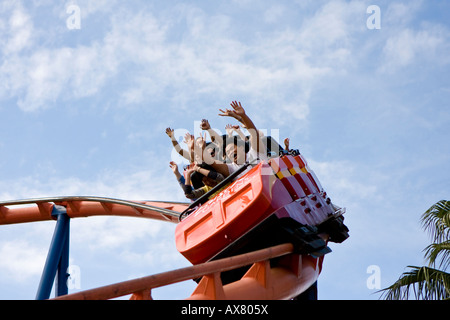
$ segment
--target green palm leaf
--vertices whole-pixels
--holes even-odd
[[[408,266],[411,271],[404,272],[394,284],[378,292],[383,292],[381,298],[392,300],[408,299],[413,294],[415,299],[432,300],[450,299],[450,274],[445,271],[450,265],[450,201],[442,200],[430,207],[422,216],[421,221],[423,228],[429,232],[434,242],[425,249],[425,257],[428,261],[429,265],[425,267]],[[433,268],[437,264],[442,270]]]
[[[424,213],[421,219],[422,225],[425,230],[428,230],[434,242],[441,242],[445,241],[449,239],[450,231],[450,201],[442,200],[432,206]]]
[[[411,270],[402,274],[402,276],[391,286],[380,291],[384,291],[382,298],[389,300],[399,300],[408,299],[412,293],[415,297],[415,299],[426,300],[437,300],[450,299],[450,274],[443,271],[427,267],[408,266]]]
[[[439,259],[441,260],[438,265],[441,269],[445,270],[449,267],[450,263],[450,240],[439,243],[434,243],[428,246],[425,250],[425,257],[429,262],[429,266],[434,266]]]

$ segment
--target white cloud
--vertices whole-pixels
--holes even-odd
[[[182,196],[183,192],[179,189],[176,180],[171,173],[167,162],[154,164],[150,170],[141,170],[131,173],[115,171],[106,171],[89,179],[84,179],[74,176],[56,176],[58,177],[34,176],[16,178],[12,181],[5,180],[0,182],[1,190],[8,190],[0,193],[0,199],[18,199],[40,197],[76,195],[82,196],[93,195],[134,200],[167,200],[176,198],[183,200]],[[159,172],[162,168],[166,168],[166,170]],[[174,189],[180,192],[173,193]]]
[[[441,28],[428,25],[422,29],[417,31],[407,28],[400,31],[387,39],[386,43],[383,49],[383,53],[385,62],[380,69],[380,71],[390,73],[395,72],[399,68],[405,67],[416,63],[419,61],[423,61],[440,60],[439,50],[445,45],[446,47],[446,37],[444,32]]]
[[[405,3],[399,2],[390,3],[383,12],[382,22],[383,21],[382,29],[387,35],[384,39],[384,43],[380,44],[382,47],[382,63],[378,69],[379,72],[384,73],[393,74],[400,69],[421,63],[427,63],[431,62],[441,64],[445,64],[449,62],[448,56],[449,40],[447,27],[438,23],[425,19],[417,20],[421,10],[428,4],[422,0],[416,0]]]
[[[31,46],[32,42],[32,33],[33,25],[29,15],[20,7],[16,7],[13,11],[9,20],[9,36],[3,50],[6,54],[15,53],[19,52],[24,49]]]
[[[416,18],[417,14],[421,8],[423,8],[424,0],[411,0],[404,3],[399,1],[394,2],[390,2],[386,9],[382,11],[382,23],[384,27],[390,28],[401,27],[405,27],[412,22]]]
[[[116,5],[114,11],[106,4],[92,8],[79,4],[85,10],[95,12],[101,8],[110,12],[110,30],[98,37],[98,41],[73,48],[63,46],[51,48],[38,48],[31,53],[13,55],[0,66],[3,75],[1,79],[5,88],[3,95],[17,98],[19,106],[26,111],[33,111],[55,105],[59,102],[67,103],[74,99],[92,96],[99,93],[114,80],[125,74],[125,85],[113,94],[119,97],[118,103],[123,106],[141,104],[169,97],[181,107],[199,95],[214,96],[219,99],[245,95],[254,103],[267,107],[275,103],[300,106],[306,112],[294,113],[294,119],[303,120],[308,113],[309,94],[317,82],[325,76],[342,69],[349,60],[352,48],[350,43],[352,16],[359,7],[355,2],[348,3],[333,1],[323,6],[312,18],[306,20],[299,29],[276,30],[246,42],[233,37],[234,28],[231,17],[220,14],[210,15],[198,7],[177,6],[174,11],[158,17],[149,12],[135,12]],[[181,39],[172,37],[171,30],[184,26],[186,30]],[[278,5],[273,11],[273,17],[282,15],[284,9]],[[35,30],[35,36],[43,36],[42,30]],[[183,12],[184,19],[180,19],[177,13]]]
[[[41,49],[28,56],[13,56],[7,60],[0,66],[9,95],[18,97],[18,106],[25,111],[34,111],[54,105],[57,100],[63,103],[75,98],[81,98],[94,95],[102,87],[106,79],[115,72],[115,64],[107,57],[107,47],[99,48],[95,44],[91,47],[83,47],[71,48],[65,47],[57,49]]]
[[[312,49],[310,52],[315,54],[319,53],[321,59],[329,50],[348,47],[354,35],[364,30],[365,25],[363,20],[354,19],[364,13],[366,8],[362,2],[356,1],[347,2],[339,1],[329,1],[317,10],[315,15],[305,21],[302,26],[301,33],[301,37],[302,43]]]
[[[36,246],[28,241],[21,239],[16,239],[12,241],[4,241],[0,242],[0,256],[2,257],[0,260],[0,271],[2,275],[2,278],[11,279],[20,283],[24,283],[32,277],[39,276],[42,272],[46,257],[46,248],[43,248]]]
[[[98,250],[125,250],[135,243],[141,241],[152,242],[152,239],[156,239],[161,235],[161,231],[165,229],[163,225],[168,223],[143,219],[124,217],[91,217],[86,219],[77,219],[72,222],[72,229],[76,231],[72,237],[74,245],[81,244],[85,247],[93,251]]]
[[[25,111],[35,111],[53,106],[58,102],[64,103],[68,101],[93,95],[104,85],[106,79],[114,74],[116,65],[114,59],[113,52],[107,41],[101,45],[94,42],[88,46],[78,46],[74,48],[66,46],[52,47],[42,47],[40,43],[47,43],[48,34],[55,36],[55,30],[66,30],[59,28],[52,30],[41,29],[33,23],[35,18],[19,2],[15,3],[5,6],[2,13],[9,21],[8,27],[1,24],[0,33],[2,40],[2,59],[0,63],[1,80],[0,96],[16,98],[18,107]]]
[[[361,203],[367,203],[375,201],[381,201],[382,197],[380,189],[388,179],[386,175],[374,169],[370,172],[359,164],[348,161],[315,161],[311,159],[308,162],[309,167],[313,170],[327,193],[338,206],[358,208]]]

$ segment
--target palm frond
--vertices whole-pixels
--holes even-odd
[[[393,285],[379,291],[383,293],[381,297],[387,300],[405,300],[410,298],[411,292],[417,300],[437,300],[450,299],[450,274],[443,271],[427,267],[408,266],[411,270],[404,273],[402,275]]]
[[[428,260],[430,268],[432,266],[438,265],[440,269],[445,270],[450,266],[450,240],[439,243],[434,243],[428,246],[425,250],[425,258]],[[439,264],[435,263],[440,260]]]
[[[450,201],[445,200],[441,200],[432,206],[422,215],[421,222],[424,229],[428,231],[432,237],[433,241],[439,243],[445,241],[449,238],[450,232]]]

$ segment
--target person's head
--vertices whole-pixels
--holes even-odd
[[[246,154],[249,150],[249,145],[243,141],[243,140],[236,136],[233,136],[228,139],[227,138],[227,143],[225,148],[225,152],[229,160],[237,164],[244,164],[246,160]]]
[[[191,183],[194,189],[196,189],[200,188],[204,185],[202,179],[203,179],[203,175],[200,173],[195,171],[191,173],[190,177]],[[186,179],[186,173],[188,172],[187,170],[189,169],[189,165],[187,166],[185,166],[185,170],[184,173]]]
[[[211,187],[215,187],[217,184],[217,182],[215,180],[210,178],[206,176],[203,176],[202,181],[205,186]]]
[[[217,181],[201,174],[199,172],[195,172],[195,173],[200,175],[202,180],[201,180],[204,185],[209,187],[213,187],[217,185]],[[209,171],[214,170],[211,166],[206,163],[203,163],[198,166]]]
[[[207,152],[207,156],[210,156],[212,158],[216,158],[217,153],[215,152],[219,149],[218,147],[215,143],[211,142],[208,142],[206,145],[205,151]]]

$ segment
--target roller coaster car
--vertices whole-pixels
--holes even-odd
[[[233,181],[246,167],[226,179],[212,190],[192,204],[182,215],[175,231],[176,245],[179,252],[193,264],[197,264],[209,261],[252,251],[287,242],[293,243],[298,253],[318,258],[331,251],[327,245],[328,241],[340,243],[348,237],[348,229],[343,223],[343,210],[333,205],[323,189],[313,171],[309,169],[305,160],[298,151],[288,154],[282,151],[280,156],[271,158],[268,162],[262,161],[240,178]],[[223,273],[222,280],[225,284],[240,276],[233,274]],[[212,197],[219,189],[224,189]]]

